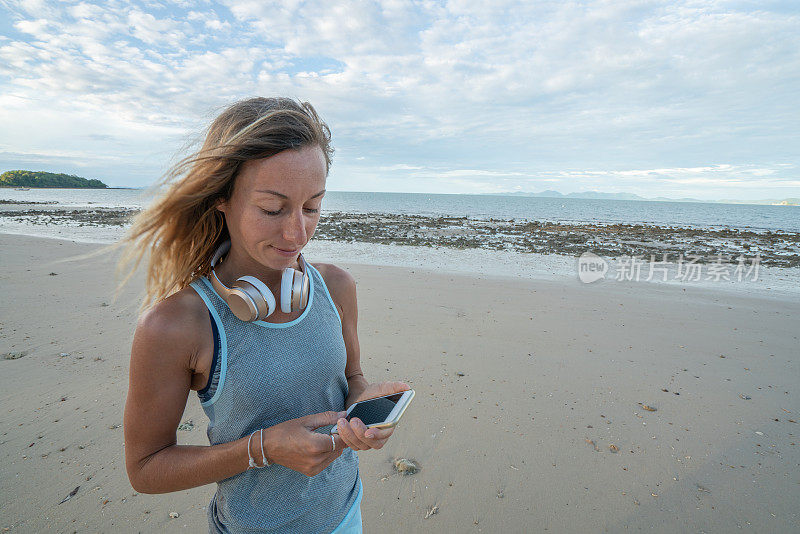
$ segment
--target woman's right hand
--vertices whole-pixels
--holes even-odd
[[[332,462],[341,455],[346,445],[338,435],[333,435],[334,441],[331,440],[331,434],[315,432],[314,430],[323,426],[336,425],[338,419],[345,416],[346,412],[328,411],[289,420],[267,428],[263,432],[264,451],[269,462],[279,464],[311,477],[321,472]],[[261,453],[256,439],[251,446],[251,454],[257,463],[261,464]]]

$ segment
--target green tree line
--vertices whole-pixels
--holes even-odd
[[[88,179],[73,175],[40,171],[12,170],[3,173],[0,177],[0,187],[24,187],[47,188],[107,188],[107,185],[101,181],[96,179]]]

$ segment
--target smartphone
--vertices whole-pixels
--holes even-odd
[[[399,393],[378,397],[357,402],[350,406],[345,417],[348,421],[355,417],[359,418],[363,422],[367,428],[390,428],[396,426],[397,423],[415,394],[414,390],[408,390]],[[338,434],[337,426],[335,424],[330,431],[331,434]]]

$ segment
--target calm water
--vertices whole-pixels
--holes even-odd
[[[391,193],[342,192],[330,191],[326,195],[323,205],[324,211],[340,211],[354,213],[384,213],[485,218],[587,223],[640,223],[675,226],[713,227],[800,232],[800,207],[784,206],[724,204],[693,202],[654,202],[615,200],[564,199],[508,196]],[[64,207],[141,207],[147,202],[142,196],[144,190],[130,189],[33,189],[22,191],[0,188],[0,199],[40,201],[56,201]]]

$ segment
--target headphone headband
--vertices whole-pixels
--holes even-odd
[[[230,250],[231,246],[231,240],[227,240],[221,244],[216,251],[212,258],[211,265],[212,269],[222,256]]]

